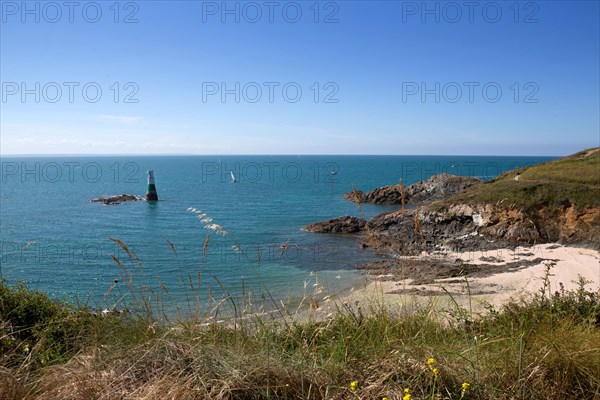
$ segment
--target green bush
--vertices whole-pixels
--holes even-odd
[[[0,284],[0,347],[0,357],[9,359],[9,364],[29,359],[35,364],[45,365],[52,362],[66,361],[75,350],[82,328],[85,324],[85,320],[91,318],[92,314],[76,309],[65,302],[50,299],[47,295],[39,291],[27,289],[23,282],[10,287],[4,279]]]

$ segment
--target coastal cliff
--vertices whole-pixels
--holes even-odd
[[[362,246],[391,250],[402,255],[412,255],[439,250],[448,251],[484,250],[554,242],[600,249],[600,148],[593,148],[563,158],[521,169],[507,172],[488,182],[443,174],[404,188],[400,185],[388,186],[366,193],[352,192],[343,196],[350,200],[380,204],[401,204],[403,190],[405,204],[420,207],[404,208],[375,216],[368,221],[356,222],[347,216],[307,226],[302,229],[314,232],[334,232],[359,233],[362,239]],[[353,221],[352,230],[348,228],[348,221]]]
[[[417,205],[447,198],[454,194],[460,193],[468,188],[481,182],[478,178],[456,176],[443,173],[431,177],[427,180],[416,183],[409,186],[405,186],[401,184],[381,187],[368,192],[357,191],[344,194],[343,197],[354,202],[380,204],[403,204],[403,200],[406,205]]]

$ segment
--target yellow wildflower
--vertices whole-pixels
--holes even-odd
[[[435,362],[435,359],[433,358],[428,358],[427,363],[430,366],[428,367],[432,367]]]
[[[352,381],[350,384],[350,388],[354,391],[356,391],[358,387],[358,382],[356,381]]]
[[[436,368],[433,368],[432,371],[435,376],[437,376],[439,372],[440,371]]]
[[[403,396],[403,400],[411,400],[411,394],[408,393]]]
[[[466,382],[465,381],[462,385],[462,390],[463,392],[467,390],[470,386],[470,384]]]

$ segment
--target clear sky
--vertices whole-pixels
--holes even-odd
[[[70,2],[1,1],[1,154],[427,154],[478,155],[563,155],[600,144],[599,1],[558,1],[514,2],[298,1],[216,2],[196,1]]]

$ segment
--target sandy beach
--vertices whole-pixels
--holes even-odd
[[[416,279],[404,277],[402,271],[380,274],[377,268],[371,270],[364,268],[367,272],[368,282],[364,288],[356,289],[344,294],[323,296],[318,302],[319,308],[311,312],[315,316],[325,316],[335,311],[341,304],[354,308],[359,305],[384,304],[392,309],[418,303],[434,302],[439,307],[452,307],[455,301],[463,307],[472,307],[474,312],[483,312],[490,304],[497,310],[509,300],[529,297],[540,290],[544,285],[544,278],[549,267],[549,283],[548,292],[553,293],[561,289],[572,290],[577,288],[579,277],[583,277],[587,281],[586,288],[591,291],[600,291],[600,252],[596,250],[552,244],[542,244],[529,247],[458,253],[454,252],[432,255],[423,254],[418,257],[403,258],[401,262],[409,270],[412,262],[424,265],[431,264],[430,269],[444,269],[444,264],[440,265],[440,260],[449,260],[462,266],[469,272],[462,276],[444,276],[444,271],[436,271],[426,284],[420,276]]]
[[[577,289],[580,276],[589,282],[586,286],[589,290],[596,291],[600,290],[600,252],[590,249],[563,246],[555,244],[544,244],[535,246],[502,251],[497,256],[496,265],[501,265],[513,261],[531,261],[541,258],[547,261],[505,272],[495,273],[486,277],[474,278],[471,284],[472,289],[491,293],[476,295],[476,298],[487,301],[495,305],[499,305],[511,298],[516,298],[538,292],[542,287],[548,264],[550,268],[549,275],[549,290],[551,294],[560,289],[562,283],[565,290]],[[484,253],[459,254],[455,253],[450,256],[463,257],[473,257],[475,263],[487,256]],[[437,286],[456,285],[451,279],[442,279]],[[479,261],[480,265],[486,265],[486,263]]]

